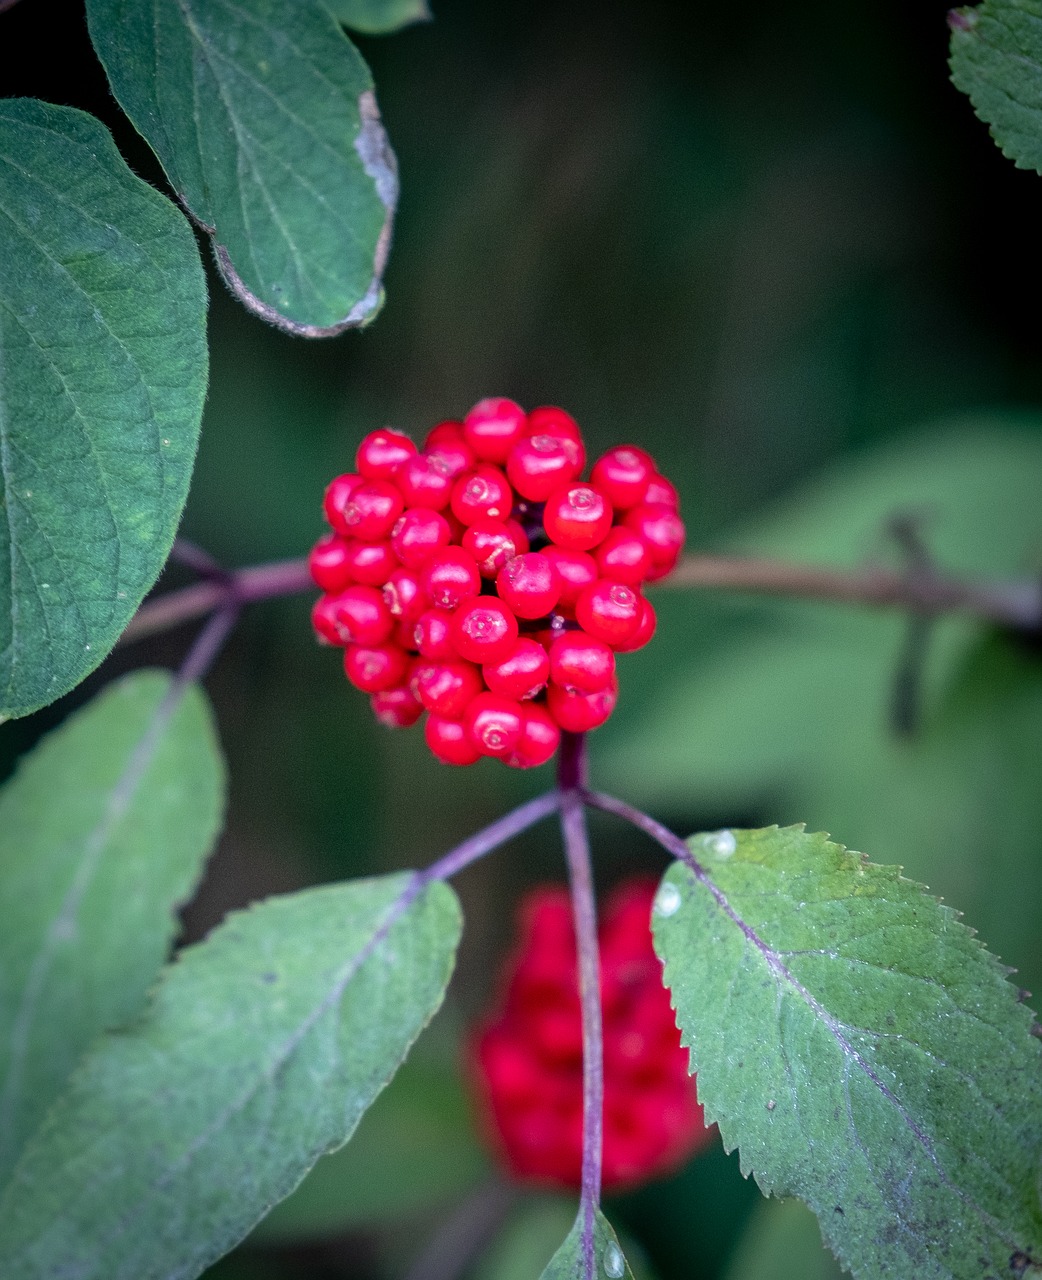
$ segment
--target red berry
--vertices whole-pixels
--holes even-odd
[[[653,459],[644,451],[633,446],[618,446],[609,450],[594,464],[591,474],[591,482],[603,492],[616,510],[625,510],[643,503],[650,478],[656,473]]]
[[[506,462],[507,477],[516,492],[526,499],[537,502],[544,502],[558,486],[577,478],[583,467],[578,463],[575,442],[547,434],[539,434],[521,439],[513,448]]]
[[[375,645],[352,644],[346,648],[344,658],[345,673],[351,683],[364,692],[373,693],[389,689],[402,683],[409,668],[409,657],[399,646],[389,643]]]
[[[520,526],[514,521],[507,522],[487,517],[480,517],[466,529],[462,536],[462,547],[475,558],[481,576],[493,578],[512,557],[527,550],[528,542]]]
[[[470,703],[484,688],[478,668],[469,663],[455,659],[436,662],[420,662],[414,665],[410,679],[410,687],[425,709],[434,713],[452,718],[460,718]]]
[[[587,551],[601,542],[612,525],[613,513],[607,498],[596,488],[581,482],[575,482],[558,488],[547,500],[543,514],[544,528],[549,539],[559,546],[572,550]]]
[[[394,618],[407,623],[416,621],[428,606],[428,599],[421,585],[417,571],[401,567],[391,573],[383,587],[383,598],[390,612]]]
[[[640,649],[650,641],[655,632],[657,621],[655,611],[650,601],[641,596],[643,608],[641,620],[636,631],[627,641],[618,643],[614,647],[617,652],[631,652]]]
[[[338,532],[345,535],[349,532],[343,521],[343,511],[355,489],[363,483],[363,477],[355,473],[346,473],[334,478],[325,491],[323,507],[325,516],[330,525]]]
[[[450,464],[438,453],[414,455],[402,464],[395,477],[395,482],[398,486],[408,507],[418,507],[439,510],[447,506],[450,500],[454,477]]]
[[[408,568],[419,568],[431,553],[441,547],[448,546],[451,540],[451,530],[447,520],[438,512],[420,507],[413,507],[403,512],[393,527],[391,534],[391,545],[398,560]]]
[[[675,487],[670,481],[660,474],[656,473],[650,479],[644,499],[644,505],[666,505],[675,510],[679,510],[679,496]]]
[[[612,687],[588,694],[571,692],[552,682],[547,687],[547,708],[561,729],[574,733],[583,733],[599,727],[610,717],[617,700],[617,691]]]
[[[519,636],[509,654],[497,663],[485,663],[482,668],[484,680],[490,691],[520,702],[537,696],[545,686],[550,674],[550,660],[546,650],[536,641],[526,636]]]
[[[482,754],[474,745],[466,729],[460,721],[431,713],[425,725],[425,738],[428,746],[438,760],[446,764],[461,766],[472,765],[480,759]]]
[[[481,578],[473,557],[460,547],[450,546],[434,552],[426,561],[420,571],[420,580],[423,590],[431,604],[440,609],[454,609],[465,599],[477,595],[481,586]]]
[[[578,476],[585,466],[586,456],[581,430],[573,417],[561,408],[554,406],[539,406],[529,413],[526,428],[526,435],[533,436],[543,434],[563,440],[570,452]]]
[[[412,634],[413,646],[421,656],[430,660],[454,660],[457,655],[451,640],[450,616],[446,611],[432,608],[425,611],[412,626]]]
[[[685,527],[676,510],[665,504],[645,504],[628,511],[623,520],[624,525],[638,534],[648,547],[652,565],[649,579],[664,576],[675,564],[685,541]]]
[[[615,526],[609,531],[604,540],[595,550],[593,554],[599,568],[601,576],[636,587],[644,581],[652,566],[650,553],[646,543],[636,532],[623,526]]]
[[[372,694],[370,699],[372,708],[378,721],[388,728],[407,728],[414,724],[422,714],[423,708],[411,690],[406,684]]]
[[[505,462],[513,447],[525,432],[526,415],[523,409],[513,401],[507,398],[493,397],[478,402],[467,414],[464,420],[464,437],[477,456],[487,461],[499,463]]]
[[[347,544],[345,555],[354,580],[359,583],[375,587],[383,584],[398,566],[398,560],[389,541],[364,541],[360,539],[350,539]]]
[[[518,637],[518,625],[515,615],[501,600],[490,596],[479,596],[466,600],[452,615],[452,637],[454,646],[462,658],[479,664],[499,662],[510,654]]]
[[[595,559],[590,553],[570,550],[551,545],[543,549],[543,554],[552,561],[562,580],[562,591],[557,606],[557,611],[570,615],[574,613],[574,606],[582,590],[593,583],[601,576]]]
[[[642,598],[633,588],[610,579],[600,579],[580,593],[575,608],[576,618],[583,630],[592,636],[614,647],[619,644],[624,644],[636,634],[643,618]]]
[[[323,537],[315,544],[309,555],[309,570],[312,578],[321,589],[327,592],[338,592],[354,581],[349,559],[347,540],[334,533]]]
[[[381,644],[389,639],[394,628],[394,621],[379,591],[369,586],[355,585],[336,595],[324,595],[314,606],[313,619],[317,631],[333,644],[345,645],[352,642],[367,645]]]
[[[610,646],[580,630],[563,633],[553,641],[549,650],[550,676],[555,683],[570,692],[591,693],[614,687],[615,675],[615,656]]]
[[[505,758],[505,763],[514,768],[533,768],[545,763],[555,754],[560,742],[560,729],[546,708],[537,704],[525,704],[522,709],[523,717],[521,734],[511,754]]]
[[[417,452],[416,445],[408,436],[390,429],[382,429],[368,433],[359,446],[356,458],[356,469],[368,479],[390,480],[400,466]]]
[[[355,488],[343,510],[343,523],[349,535],[368,541],[387,538],[404,507],[404,501],[398,488],[388,480],[370,479]]]
[[[512,491],[504,473],[498,468],[487,463],[479,463],[471,472],[462,474],[455,482],[451,497],[451,508],[454,515],[465,525],[470,525],[483,516],[504,521],[510,514],[514,500]]]
[[[553,609],[561,595],[562,583],[553,561],[539,552],[531,552],[511,558],[496,577],[496,586],[500,597],[518,617],[528,619],[542,618]]]
[[[443,420],[432,428],[425,437],[423,446],[425,451],[443,443],[463,441],[463,422],[456,420]]]
[[[497,757],[510,756],[521,738],[524,713],[519,703],[490,692],[480,693],[472,699],[462,716],[463,722],[474,744],[482,754]]]

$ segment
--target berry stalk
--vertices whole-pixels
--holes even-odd
[[[600,970],[595,897],[584,801],[585,769],[585,735],[566,733],[562,737],[558,768],[561,809],[561,828],[568,869],[577,945],[583,1052],[583,1134],[580,1212],[582,1223],[582,1275],[589,1280],[596,1274],[594,1251],[595,1212],[600,1202],[602,1167],[604,1076]]]

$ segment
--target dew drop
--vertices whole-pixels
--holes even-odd
[[[734,834],[728,830],[722,830],[711,837],[708,842],[711,850],[721,857],[729,857],[736,851],[737,843]]]
[[[615,1242],[609,1242],[605,1247],[602,1257],[602,1264],[604,1272],[612,1280],[621,1280],[625,1273],[625,1261],[621,1250]]]
[[[661,885],[654,900],[654,910],[657,915],[668,917],[676,913],[681,905],[681,894],[674,884],[668,882]]]

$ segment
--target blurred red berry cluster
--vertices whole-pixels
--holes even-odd
[[[372,432],[358,448],[355,471],[336,477],[326,490],[324,512],[332,530],[311,551],[310,572],[324,593],[313,609],[313,623],[320,640],[343,647],[348,681],[369,694],[377,717],[386,725],[405,728],[427,711],[426,739],[435,756],[447,764],[468,765],[487,755],[519,768],[542,764],[554,754],[562,731],[585,732],[605,722],[616,703],[615,653],[641,648],[655,632],[655,613],[640,588],[673,569],[685,538],[675,490],[644,451],[628,445],[611,449],[594,463],[589,480],[580,479],[587,460],[579,426],[568,413],[548,405],[527,413],[510,399],[490,398],[475,405],[461,422],[442,422],[429,433],[421,450],[406,436],[389,429]]]
[[[564,889],[548,888],[534,891],[520,905],[520,944],[508,964],[500,1008],[477,1032],[471,1046],[469,1067],[488,1136],[515,1177],[536,1183],[579,1187],[582,1152],[582,1042],[574,931],[569,895]],[[696,1092],[652,942],[650,919],[655,883],[641,878],[623,883],[606,901],[599,932],[604,1046],[603,1183],[607,1190],[625,1189],[672,1171],[710,1140]]]

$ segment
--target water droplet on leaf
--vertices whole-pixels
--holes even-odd
[[[604,1250],[602,1261],[604,1273],[613,1280],[619,1280],[625,1273],[625,1261],[621,1249],[613,1242],[609,1242]]]
[[[673,915],[679,908],[681,904],[681,894],[675,885],[667,882],[659,888],[654,901],[654,910],[656,914],[666,917]]]

